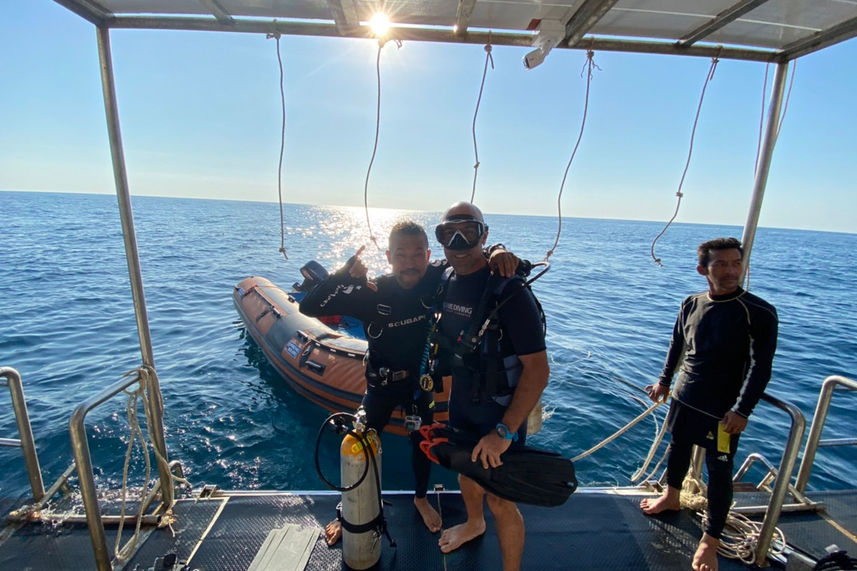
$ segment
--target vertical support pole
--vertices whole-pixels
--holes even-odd
[[[782,107],[789,62],[777,63],[768,110],[767,124],[759,156],[757,160],[753,191],[749,210],[743,231],[742,242],[744,251],[741,281],[743,287],[756,232],[774,149],[776,142],[780,125],[779,121]]]
[[[122,143],[110,45],[109,28],[98,26],[97,31],[98,47],[103,93],[115,182],[123,233],[143,365],[154,371],[154,360],[139,259],[133,216]],[[152,445],[163,460],[157,463],[161,486],[163,503],[168,506],[172,505],[174,497],[172,480],[168,465],[168,458],[164,434],[162,398],[157,375],[149,375],[146,394],[152,415],[151,421]]]

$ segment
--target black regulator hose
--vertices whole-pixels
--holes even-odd
[[[347,492],[356,489],[363,481],[368,473],[369,463],[370,458],[377,471],[374,456],[367,438],[362,434],[347,428],[347,421],[354,421],[357,416],[347,413],[339,412],[331,415],[325,419],[319,430],[316,441],[314,458],[316,471],[322,482],[331,489],[341,492]],[[339,434],[348,434],[358,439],[362,446],[364,453],[367,457],[365,468],[359,479],[353,485],[344,487],[335,485],[325,477],[321,468],[319,460],[319,451],[321,439],[325,428],[329,426],[332,427],[333,431]]]

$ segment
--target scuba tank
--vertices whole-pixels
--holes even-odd
[[[340,519],[342,526],[343,558],[348,567],[358,570],[367,569],[377,563],[381,555],[381,533],[376,523],[380,515],[380,507],[379,488],[375,482],[380,481],[381,461],[381,449],[380,440],[375,430],[371,429],[361,434],[362,438],[356,437],[349,432],[343,439],[340,450],[341,485],[348,490],[342,492]]]
[[[377,564],[381,556],[381,535],[385,535],[393,548],[397,546],[387,530],[381,495],[381,445],[379,436],[374,429],[367,430],[365,425],[366,415],[361,406],[356,415],[336,413],[325,419],[316,441],[315,460],[317,473],[323,482],[330,488],[341,492],[341,501],[337,509],[337,517],[342,527],[343,559],[348,568],[362,571]],[[329,481],[322,472],[319,461],[319,450],[322,433],[326,427],[331,428],[338,434],[346,433],[340,444],[340,463],[341,485],[337,486]],[[350,430],[346,425],[346,420],[353,420],[354,428]]]

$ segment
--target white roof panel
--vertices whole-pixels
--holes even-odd
[[[54,0],[98,24],[119,28],[209,29],[254,32],[277,29],[285,33],[367,37],[367,30],[358,26],[382,8],[407,39],[458,42],[484,41],[478,32],[496,31],[499,43],[525,44],[531,41],[541,19],[559,20],[566,25],[567,37],[580,48],[602,39],[612,49],[685,52],[700,55],[692,49],[722,45],[731,51],[724,56],[757,59],[791,58],[857,36],[857,0],[437,0]],[[681,48],[670,46],[686,38]],[[464,28],[454,32],[457,23]]]

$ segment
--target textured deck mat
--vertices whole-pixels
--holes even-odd
[[[701,532],[696,516],[686,511],[647,517],[638,508],[640,496],[627,496],[583,489],[574,494],[565,505],[558,508],[520,507],[526,523],[526,541],[522,568],[528,570],[671,570],[688,568]],[[124,569],[149,569],[157,558],[172,552],[200,571],[246,571],[272,529],[291,524],[319,530],[306,569],[323,571],[344,569],[340,545],[328,549],[321,534],[322,526],[333,518],[339,494],[257,494],[196,501],[180,500],[175,507],[177,519],[172,532],[166,528],[153,531]],[[486,510],[487,534],[444,556],[437,547],[438,534],[429,534],[413,506],[411,494],[385,494],[385,514],[396,548],[382,538],[382,555],[378,570],[445,570],[501,569],[499,548],[493,520]],[[84,526],[27,525],[0,542],[0,569],[93,569],[95,564],[88,532]],[[836,543],[844,549],[857,551],[848,538],[816,514],[785,514],[780,521],[788,539],[809,553],[821,555],[827,544]],[[812,499],[825,502],[831,515],[848,531],[857,527],[857,494],[853,491],[812,494]],[[456,492],[429,495],[432,505],[439,505],[446,528],[465,520],[462,498]],[[729,571],[748,568],[740,563],[721,558],[720,570]],[[115,530],[108,530],[108,544],[111,550]]]
[[[573,496],[562,508],[521,507],[527,528],[523,568],[545,570],[592,569],[634,569],[669,570],[688,567],[701,532],[693,516],[686,512],[649,518],[642,515],[638,506],[639,498],[584,493]],[[333,517],[338,495],[320,496],[267,496],[231,498],[191,562],[191,567],[200,570],[246,570],[270,530],[289,522],[304,526],[316,525],[319,529]],[[391,503],[384,510],[396,547],[391,547],[386,539],[382,540],[382,556],[378,569],[429,570],[500,569],[499,546],[490,513],[485,513],[489,528],[484,536],[447,555],[442,554],[437,547],[437,535],[426,530],[412,505],[412,496],[391,494],[384,497]],[[306,568],[316,570],[344,570],[340,546],[328,548],[320,535]],[[465,516],[460,496],[456,494],[441,494],[441,510],[446,527],[462,522]],[[725,571],[747,567],[725,560],[720,567]],[[430,494],[432,504],[437,505],[437,495]]]
[[[857,535],[857,495],[852,491],[811,492],[807,495],[814,501],[821,502],[826,506],[825,514],[809,513],[792,513],[782,514],[778,525],[785,535],[787,542],[803,552],[817,559],[826,555],[825,547],[834,543],[841,549],[846,550],[851,557],[857,556],[857,543],[854,539]]]

